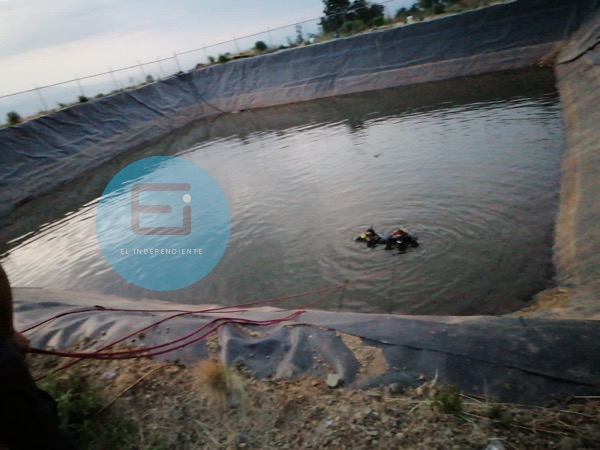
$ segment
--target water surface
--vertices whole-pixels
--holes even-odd
[[[370,312],[449,314],[498,313],[515,309],[550,282],[553,227],[557,206],[559,164],[564,145],[559,101],[548,71],[519,71],[342,97],[223,116],[208,122],[198,122],[107,166],[15,215],[10,233],[31,233],[11,241],[3,262],[14,285],[89,290],[142,298],[156,298],[189,303],[236,303],[309,291],[377,274],[382,276],[328,295],[322,294],[286,302],[277,306],[296,307],[311,301],[312,307]],[[230,202],[232,223],[231,238],[222,261],[206,278],[186,289],[164,293],[144,290],[121,279],[102,258],[95,236],[95,214],[98,198],[110,178],[133,159],[151,155],[179,155],[200,165],[218,181]],[[370,249],[352,240],[367,226],[374,226],[382,235],[400,226],[418,235],[422,246],[407,253]]]

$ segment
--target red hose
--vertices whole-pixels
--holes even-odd
[[[73,352],[48,350],[32,348],[29,353],[76,358],[76,360],[57,368],[52,373],[65,369],[84,359],[113,360],[143,358],[159,356],[185,347],[199,341],[226,324],[267,325],[286,322],[296,318],[305,311],[295,310],[292,314],[278,319],[260,320],[254,320],[237,317],[216,317],[185,336],[160,344],[128,350],[109,352],[104,351],[145,331],[175,318],[195,314],[205,314],[219,312],[235,313],[244,312],[245,308],[279,302],[314,295],[325,292],[331,291],[329,298],[340,289],[384,276],[392,272],[392,269],[372,274],[359,280],[347,281],[341,284],[318,289],[312,291],[250,302],[238,305],[194,310],[162,309],[143,309],[109,308],[98,306],[81,308],[61,313],[25,328],[24,333],[47,324],[59,318],[74,314],[103,311],[116,312],[151,313],[172,313],[172,314],[152,323],[92,352]],[[303,308],[318,302],[314,301],[303,305]],[[294,311],[289,309],[281,311]]]

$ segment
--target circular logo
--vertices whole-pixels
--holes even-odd
[[[188,160],[175,157],[155,156],[139,160],[126,167],[113,177],[100,198],[96,215],[96,231],[99,244],[104,255],[115,271],[128,281],[146,289],[165,291],[179,289],[195,283],[207,275],[217,264],[224,253],[229,240],[230,226],[230,216],[228,202],[221,188],[208,172]]]

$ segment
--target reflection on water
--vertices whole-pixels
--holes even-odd
[[[66,192],[54,195],[54,211],[61,211],[61,216],[33,229],[35,233],[13,241],[3,262],[14,285],[100,291],[135,297],[157,298],[190,303],[234,303],[308,291],[391,269],[390,275],[354,286],[329,297],[322,295],[285,303],[286,308],[310,301],[318,308],[376,312],[452,314],[494,313],[515,309],[549,282],[554,217],[556,213],[559,162],[563,148],[561,119],[558,99],[547,71],[510,73],[336,98],[226,116],[179,130],[159,142],[104,168],[86,180],[69,185],[68,190],[81,192],[76,205]],[[164,293],[143,290],[120,279],[102,258],[95,236],[95,213],[98,198],[109,179],[131,161],[150,154],[181,155],[206,169],[221,185],[230,203],[232,223],[230,242],[222,261],[208,276],[190,288]],[[382,235],[400,226],[420,236],[421,247],[405,254],[366,247],[352,240],[366,227],[373,225]],[[48,211],[48,199],[42,199],[14,220],[29,225],[38,211]]]

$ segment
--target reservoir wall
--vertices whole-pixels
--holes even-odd
[[[519,0],[508,3],[447,17],[273,53],[211,66],[172,77],[135,90],[127,91],[75,106],[14,126],[0,129],[0,226],[14,208],[96,168],[119,155],[133,150],[193,121],[240,110],[286,104],[319,98],[440,80],[489,72],[526,67],[551,57],[599,8],[597,0]]]

